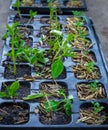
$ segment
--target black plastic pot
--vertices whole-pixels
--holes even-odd
[[[102,84],[105,90],[106,95],[105,98],[100,99],[96,99],[93,101],[98,102],[104,106],[104,108],[105,112],[107,116],[107,117],[104,123],[100,125],[91,125],[81,122],[77,122],[80,116],[80,108],[82,108],[82,106],[86,107],[90,106],[92,100],[88,100],[84,101],[79,99],[77,90],[76,85],[79,83],[89,83],[94,81],[96,79],[91,80],[81,79],[76,78],[74,73],[72,67],[78,64],[81,64],[75,62],[70,58],[66,58],[64,59],[65,73],[65,77],[58,78],[56,81],[60,84],[67,88],[68,92],[68,95],[73,95],[74,99],[73,103],[72,104],[72,112],[70,117],[69,118],[68,123],[64,124],[45,124],[40,120],[40,116],[42,116],[38,113],[37,115],[34,111],[35,109],[39,104],[39,100],[33,101],[23,101],[22,99],[18,99],[14,102],[22,103],[25,104],[25,105],[29,112],[28,115],[28,121],[22,124],[12,124],[8,125],[1,123],[0,124],[0,128],[7,129],[5,130],[15,129],[19,130],[20,129],[31,129],[29,130],[36,129],[40,129],[38,130],[45,129],[64,129],[62,128],[69,129],[91,129],[102,128],[107,129],[108,127],[108,86],[107,88],[108,80],[108,70],[106,62],[102,52],[101,47],[99,40],[99,39],[96,33],[93,25],[89,20],[89,18],[85,17],[83,18],[85,18],[87,22],[84,26],[86,26],[88,30],[89,33],[87,37],[93,44],[93,46],[88,50],[93,53],[95,57],[95,64],[99,69],[101,77],[99,77],[98,82]],[[18,78],[14,77],[8,79],[4,77],[5,69],[4,63],[6,64],[11,63],[12,65],[12,62],[6,61],[7,57],[8,56],[4,56],[4,54],[12,49],[9,46],[9,41],[8,38],[4,45],[1,63],[2,64],[0,67],[1,71],[0,76],[0,88],[1,90],[2,83],[5,82],[11,82],[19,78],[20,82],[26,81],[22,77],[18,77]],[[38,78],[39,79],[29,81],[30,89],[30,93],[39,92],[41,84],[48,83],[53,83],[52,79]],[[34,22],[32,24],[34,28],[33,33],[33,35],[34,39],[38,42],[33,42],[33,47],[36,47],[39,40],[36,36],[41,26],[46,25],[48,26],[48,24],[43,24],[39,22],[40,17],[44,17],[42,15],[38,15],[34,18]],[[30,72],[31,71],[29,76],[34,76],[35,74],[34,68],[27,63],[17,63],[17,65],[26,65],[30,68]],[[2,104],[7,103],[9,104],[10,102],[12,105],[13,101],[10,99],[2,99],[1,97],[0,102],[0,108],[2,108]],[[66,17],[69,17],[67,16],[58,16],[62,24],[66,23]],[[10,16],[8,22],[12,24],[14,16]],[[67,36],[67,32],[66,32],[63,27],[63,34],[65,31],[65,36]],[[74,48],[75,51],[81,51],[81,49],[78,49]],[[43,49],[43,46],[38,48]],[[23,72],[23,67],[22,70]]]
[[[34,4],[32,5],[34,6],[22,6],[24,5],[20,6],[20,9],[21,13],[29,13],[30,10],[36,11],[40,14],[48,14],[50,11],[47,3],[46,0],[35,0]],[[72,11],[87,11],[87,7],[86,2],[85,0],[78,0],[81,2],[81,6],[77,7],[79,6],[75,6],[71,7],[66,6],[66,3],[69,1],[67,0],[58,0],[58,3],[61,4],[57,6],[57,10],[58,14],[72,14]],[[14,5],[16,2],[16,0],[12,0],[10,7],[11,10],[17,10],[16,6],[15,8]]]

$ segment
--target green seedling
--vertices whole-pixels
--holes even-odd
[[[57,13],[57,8],[53,6],[53,1],[55,0],[47,0],[49,9],[50,9],[50,26],[51,30],[60,30],[60,24],[58,20]]]
[[[58,92],[60,95],[64,97],[64,99],[60,101],[54,100],[49,100],[51,101],[47,100],[48,101],[44,104],[45,106],[45,111],[48,112],[56,112],[60,105],[63,104],[63,107],[65,111],[66,115],[70,116],[71,115],[72,105],[71,103],[73,102],[73,96],[68,96],[67,98],[63,89],[60,89]]]
[[[89,86],[92,92],[96,92],[98,89],[98,81],[96,79],[94,82],[90,83],[90,85]]]
[[[36,10],[34,13],[31,9],[29,12],[30,18],[27,23],[28,25],[34,17],[34,16],[38,15],[37,14]]]
[[[71,103],[73,102],[73,96],[68,96],[67,98],[63,89],[59,89],[61,90],[57,91],[58,94],[62,96],[63,96],[63,100],[59,101],[55,100],[49,100],[48,97],[54,95],[52,96],[57,96],[53,94],[49,94],[42,92],[31,95],[27,95],[29,96],[23,98],[23,100],[32,100],[41,98],[45,98],[46,100],[46,102],[42,105],[45,107],[41,108],[43,107],[39,106],[40,109],[44,109],[44,111],[51,114],[52,116],[52,112],[56,112],[58,108],[59,108],[62,103],[64,107],[63,107],[65,111],[65,112],[69,117],[71,115],[72,105]]]
[[[0,92],[0,97],[3,98],[10,98],[14,100],[14,99],[17,95],[17,90],[18,90],[20,85],[19,82],[20,81],[16,81],[14,82],[9,86],[6,85],[6,90],[8,91],[4,92]]]
[[[93,102],[92,100],[91,104],[92,103],[94,110],[95,113],[97,114],[103,110],[104,108],[105,107],[101,106],[99,102]]]
[[[62,32],[57,30],[52,30],[50,33],[54,35],[56,39],[55,41],[57,42],[49,42],[50,46],[51,46],[50,51],[51,51],[55,52],[55,56],[53,58],[51,68],[51,73],[53,78],[55,79],[61,74],[64,69],[63,61],[62,61],[64,57],[75,57],[74,51],[72,49],[68,42],[71,40],[71,35],[68,35],[65,39]]]
[[[21,2],[20,0],[17,0],[15,4],[14,3],[14,7],[18,8],[17,9],[17,14],[18,14],[20,18],[22,18],[20,14],[20,10]]]
[[[72,11],[72,12],[75,18],[76,17],[78,18],[84,15],[84,12],[80,11]]]
[[[37,66],[40,64],[46,64],[44,63],[48,62],[48,58],[45,58],[43,53],[44,51],[45,50],[40,50],[36,48],[33,48],[27,47],[25,48],[18,48],[18,50],[16,52],[16,56],[20,58],[20,60],[21,58],[23,62],[24,61],[28,62],[32,65]]]
[[[89,73],[93,72],[95,68],[95,63],[93,62],[88,62],[86,65],[86,71]]]
[[[4,40],[8,37],[11,36],[11,40],[10,40],[12,52],[12,58],[14,66],[14,75],[16,75],[16,63],[15,50],[15,46],[17,42],[18,44],[18,40],[17,35],[18,31],[17,26],[20,24],[17,22],[15,23],[13,23],[12,26],[10,26],[7,24],[6,23],[6,27],[8,31],[7,30],[6,34],[3,34],[5,35],[1,38]]]

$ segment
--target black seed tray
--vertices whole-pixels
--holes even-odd
[[[49,14],[50,10],[49,9],[48,4],[44,5],[41,5],[47,1],[45,0],[35,0],[35,2],[33,6],[20,6],[20,9],[21,13],[29,13],[30,10],[36,11],[40,14]],[[58,1],[60,5],[60,7],[58,4],[57,10],[58,14],[72,14],[72,11],[87,11],[87,7],[86,0],[78,0],[82,2],[82,5],[79,7],[74,7],[76,6],[72,7],[67,7],[66,4],[67,0],[58,0]],[[10,7],[11,10],[17,10],[16,6],[15,8],[14,5],[16,2],[16,0],[12,0]]]
[[[45,14],[39,14],[41,15],[37,14],[29,25],[33,26],[34,29],[34,26],[38,26],[36,24],[38,23],[39,25],[39,23],[44,25],[46,23],[41,23],[40,19],[41,21],[41,18],[49,18],[49,15]],[[14,23],[16,18],[17,18],[18,21],[18,17],[17,14],[15,15],[16,14],[8,16],[8,18],[7,23],[10,24]],[[58,15],[58,18],[61,24],[63,21],[63,24],[65,20],[66,22],[66,18],[69,17],[73,17],[72,13],[71,15]],[[82,16],[81,19],[83,18],[85,21],[85,25],[88,25],[93,24],[92,19],[90,17],[86,16]],[[30,15],[28,14],[20,14],[22,18],[23,19],[27,19],[21,23],[19,23],[23,25],[24,23],[26,26],[28,19],[29,21]]]
[[[64,61],[66,76],[65,78],[61,78],[57,79],[57,82],[60,84],[64,84],[67,86],[68,92],[69,95],[73,95],[74,99],[74,101],[72,104],[72,110],[71,119],[69,123],[68,124],[58,125],[47,125],[43,124],[40,120],[40,116],[39,114],[35,114],[34,111],[35,107],[39,105],[39,101],[34,101],[36,102],[30,101],[24,101],[20,99],[18,99],[14,102],[22,103],[26,105],[29,111],[29,118],[27,122],[23,124],[17,125],[6,125],[0,124],[0,128],[7,129],[5,130],[18,129],[16,130],[23,129],[31,129],[29,130],[36,129],[40,129],[38,130],[45,129],[64,129],[62,128],[69,129],[85,129],[102,128],[107,129],[108,127],[108,117],[105,123],[101,125],[88,125],[84,123],[77,123],[77,121],[79,118],[80,107],[83,105],[87,105],[88,106],[90,104],[91,100],[84,101],[79,99],[77,92],[76,85],[76,84],[81,83],[86,83],[91,82],[94,80],[88,81],[84,79],[82,80],[77,79],[74,74],[71,66],[78,64],[74,62],[70,59],[72,58],[68,58],[64,60]],[[93,48],[90,49],[91,52],[93,52],[96,58],[96,60],[95,65],[99,68],[101,75],[101,76],[98,80],[99,82],[103,84],[104,88],[105,88],[106,96],[104,99],[96,99],[95,101],[99,102],[104,105],[106,113],[107,115],[108,105],[108,86],[107,88],[108,80],[108,70],[107,65],[104,58],[101,48],[100,42],[98,37],[93,26],[94,25],[86,25],[89,26],[90,34],[89,38],[91,39],[92,43],[94,43]],[[11,62],[7,62],[5,61],[7,57],[3,55],[7,52],[11,50],[7,44],[4,44],[3,52],[2,57],[0,69],[0,91],[3,82],[12,82],[18,78],[12,78],[14,77],[7,79],[8,78],[4,78],[5,67],[3,65],[4,63],[8,65],[8,63],[12,64]],[[33,92],[39,92],[40,88],[39,87],[41,83],[50,82],[54,82],[50,79],[37,79],[36,81],[32,82],[28,82],[30,86],[30,91],[31,95]],[[22,66],[27,65],[30,69],[30,76],[34,76],[35,74],[33,67],[34,66],[31,66],[27,63],[17,63],[17,65],[20,65],[22,70],[24,71],[22,67]],[[12,103],[13,101],[9,99],[2,99],[1,97],[0,102],[0,108],[3,103]],[[20,82],[26,82],[23,80],[19,79]]]
[[[49,26],[49,24],[47,23],[43,23],[40,21],[42,17],[43,18],[47,18],[50,16],[46,15],[36,15],[34,18],[32,23],[28,25],[32,27],[33,27],[33,37],[32,35],[33,41],[33,47],[34,47],[38,46],[40,38],[38,35],[40,32],[40,28]],[[84,25],[87,29],[89,33],[88,37],[86,37],[92,41],[92,43],[94,43],[93,38],[94,40],[93,30],[91,26],[90,27],[91,23],[91,19],[90,18],[86,16],[82,16],[81,19],[83,18],[85,21]],[[71,15],[58,15],[58,18],[61,25],[61,31],[64,33],[65,37],[67,33],[66,30],[65,26],[66,22],[66,18],[70,17],[74,17]],[[12,15],[8,17],[8,23],[11,25],[13,23],[16,16],[14,15]],[[26,14],[22,14],[22,17],[25,18],[25,17],[27,18],[30,16]],[[26,24],[22,23],[24,24],[20,24],[24,26],[25,25],[27,24],[25,23]],[[8,42],[8,40],[6,41]],[[10,43],[6,43],[8,44]]]

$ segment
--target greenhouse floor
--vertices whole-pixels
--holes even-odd
[[[91,17],[91,18],[93,21],[96,32],[97,33],[101,43],[102,49],[103,52],[108,66],[108,50],[107,52],[108,48],[108,11],[107,13],[108,9],[108,0],[86,0],[88,8],[88,11],[86,13],[87,16]],[[14,13],[14,12],[9,10],[9,8],[11,0],[0,0],[0,60],[1,58],[3,43],[1,39],[2,35],[5,33],[7,18],[9,15]]]

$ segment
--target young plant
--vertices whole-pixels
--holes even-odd
[[[96,92],[98,89],[98,81],[96,79],[94,82],[90,83],[90,85],[89,86],[92,91],[92,92]]]
[[[60,30],[60,24],[58,20],[57,12],[57,8],[54,6],[53,5],[53,1],[55,0],[48,0],[48,4],[50,11],[50,26],[51,30]]]
[[[18,44],[19,40],[18,42],[19,37],[18,39],[18,33],[19,29],[18,31],[17,26],[20,24],[17,22],[15,23],[13,23],[12,26],[8,26],[10,25],[6,24],[7,31],[5,35],[4,33],[4,36],[2,38],[4,41],[7,37],[11,36],[11,40],[10,40],[12,52],[12,58],[14,66],[14,70],[13,71],[14,75],[16,75],[16,63],[15,50],[15,45]]]
[[[47,99],[45,103],[44,102],[45,111],[48,113],[56,112],[60,105],[63,104],[63,108],[65,111],[66,115],[70,116],[71,115],[72,105],[71,103],[73,102],[73,96],[68,96],[67,98],[63,89],[60,89],[58,92],[60,95],[64,97],[64,99],[60,101],[54,100],[48,100],[47,96],[46,99]]]
[[[29,24],[34,17],[34,16],[38,15],[37,14],[36,10],[34,13],[31,9],[29,12],[30,18],[27,23],[27,26]]]
[[[93,62],[88,62],[86,65],[86,71],[89,73],[93,72],[95,68],[95,63]]]
[[[94,110],[95,113],[97,114],[105,108],[99,104],[101,103],[97,102],[93,102],[92,100],[91,104],[92,103]]]
[[[55,30],[53,30],[49,33],[53,33],[51,34],[55,35],[56,39],[56,42],[49,42],[50,46],[51,46],[50,51],[51,51],[55,52],[55,56],[53,58],[51,68],[52,77],[55,79],[61,74],[64,69],[63,61],[62,61],[64,57],[73,57],[75,56],[74,52],[69,44],[70,43],[68,43],[71,38],[71,37],[70,33],[67,37],[68,38],[64,38],[63,33],[61,31]]]
[[[70,116],[71,115],[72,105],[71,103],[73,102],[73,96],[68,96],[67,98],[63,89],[59,89],[61,90],[57,91],[58,94],[64,97],[63,98],[61,101],[53,100],[49,100],[48,97],[53,95],[54,97],[54,94],[49,94],[42,92],[31,95],[27,95],[29,96],[23,98],[23,100],[32,100],[40,98],[45,98],[46,100],[45,104],[44,102],[43,105],[41,104],[43,106],[39,106],[39,109],[44,109],[44,111],[51,114],[52,117],[52,113],[57,111],[57,109],[61,106],[59,105],[63,104],[63,107],[65,111],[66,115]]]
[[[15,4],[14,3],[14,7],[18,8],[17,9],[17,12],[20,17],[21,17],[20,12],[21,1],[19,0],[17,0]]]
[[[14,100],[14,99],[17,95],[17,90],[18,90],[20,85],[19,82],[20,81],[17,81],[13,82],[10,86],[4,85],[6,86],[6,90],[8,91],[4,92],[0,92],[0,97],[3,98],[10,98]]]
[[[44,63],[48,62],[48,58],[45,58],[43,53],[44,51],[45,50],[40,50],[36,48],[33,48],[27,47],[25,48],[19,48],[16,52],[16,56],[19,57],[21,57],[19,58],[23,60],[21,61],[25,61],[28,62],[32,65],[37,66],[40,64],[46,64]]]
[[[78,18],[83,16],[84,14],[84,12],[80,11],[72,11],[72,12],[75,18],[76,16]]]

